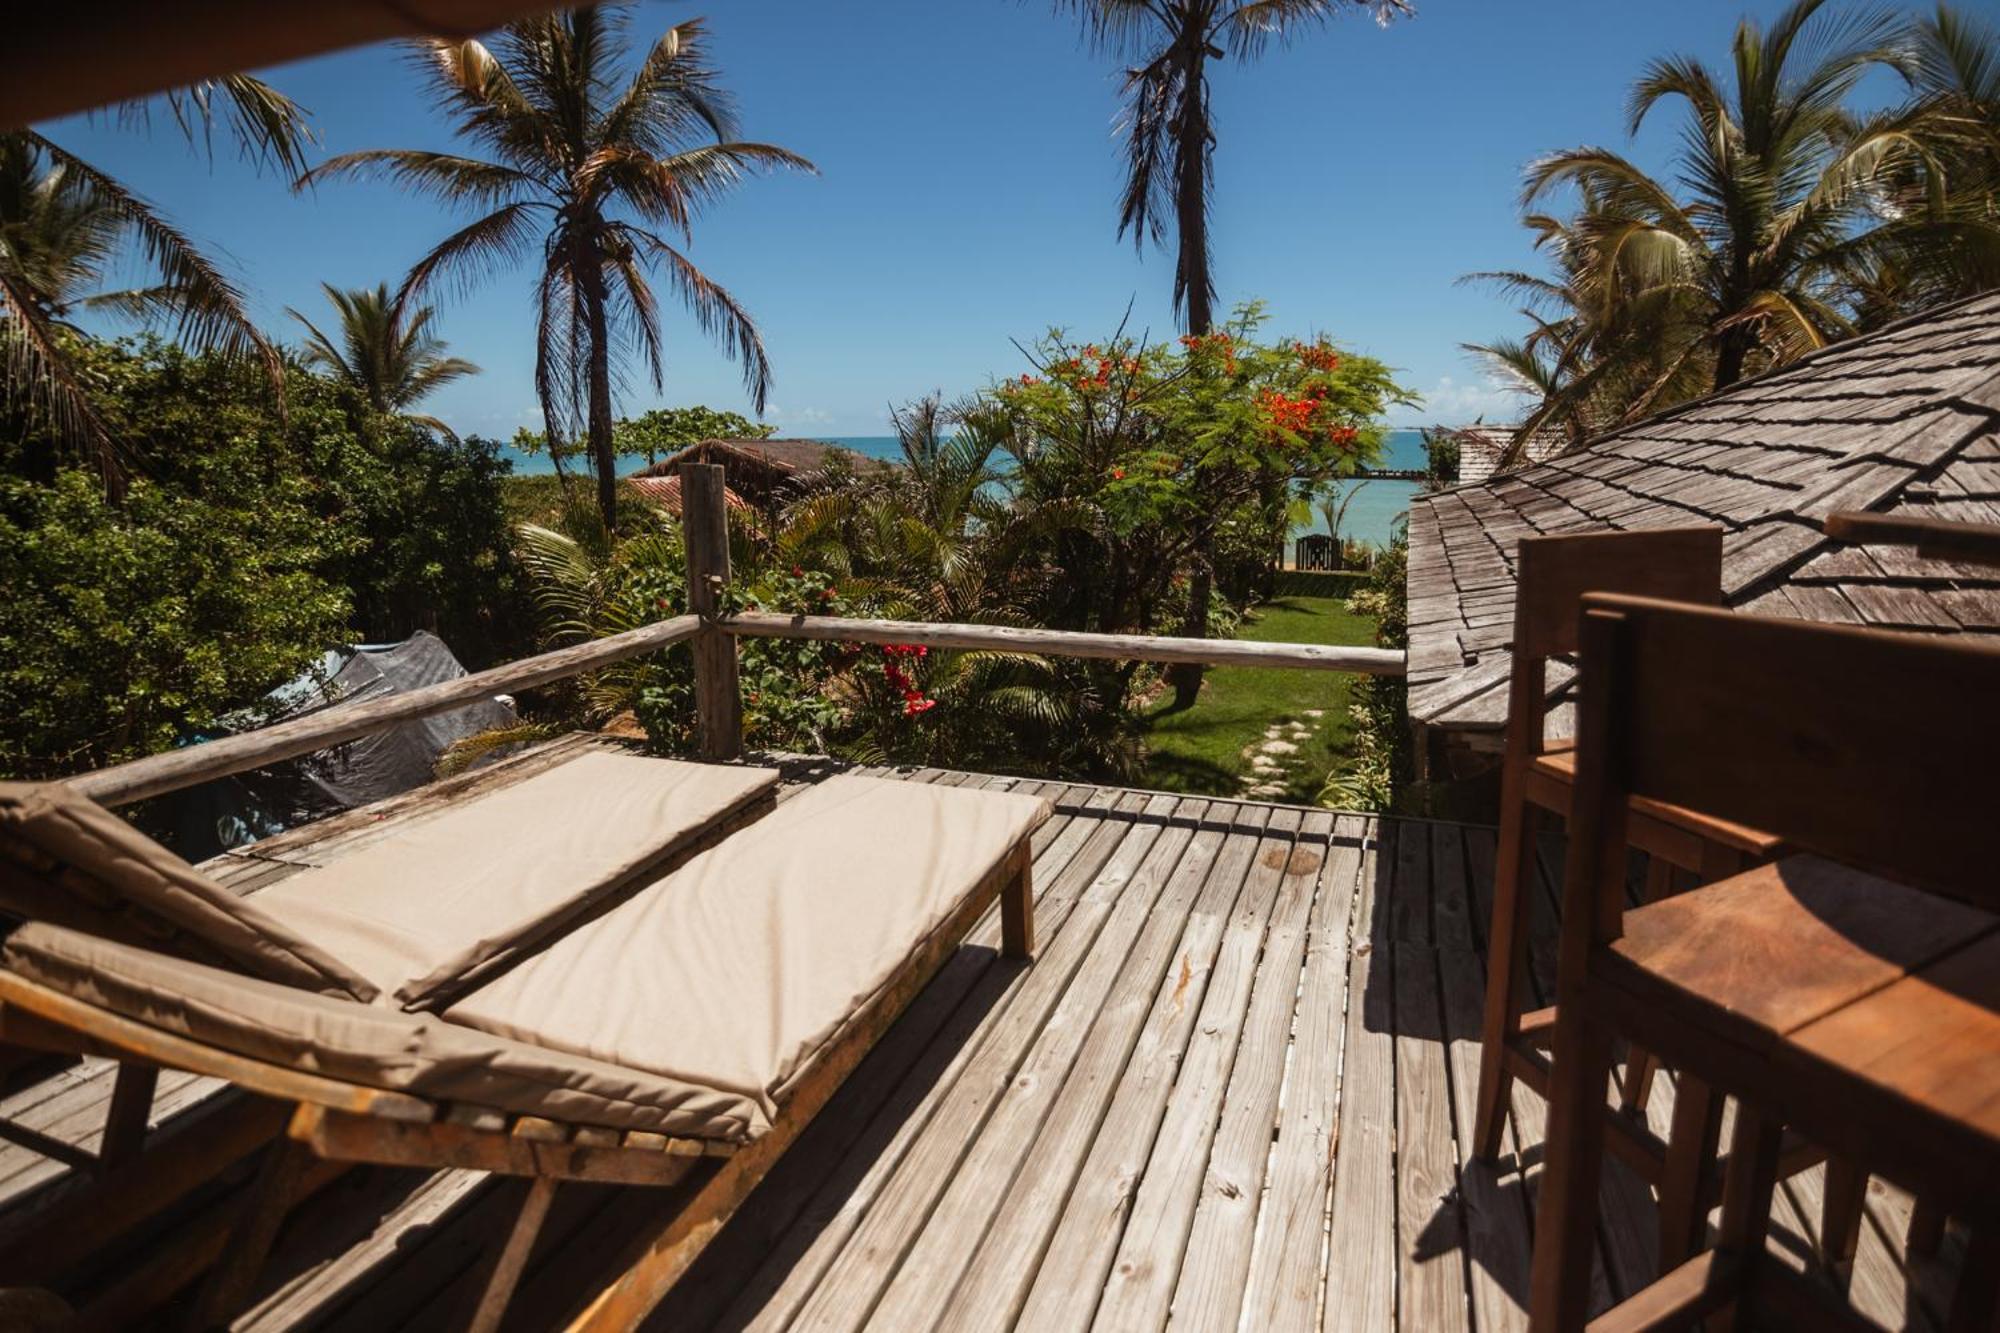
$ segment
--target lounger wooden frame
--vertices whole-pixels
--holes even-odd
[[[143,1024],[0,969],[0,1039],[38,1049],[115,1058],[130,1067],[178,1069],[226,1080],[254,1095],[293,1106],[253,1199],[230,1238],[227,1261],[214,1270],[199,1305],[205,1318],[223,1318],[245,1297],[297,1186],[301,1161],[476,1169],[535,1180],[467,1325],[482,1332],[497,1326],[556,1183],[570,1180],[657,1187],[679,1185],[705,1173],[684,1203],[632,1248],[620,1278],[578,1315],[576,1329],[631,1328],[653,1308],[996,900],[1005,957],[1025,960],[1033,950],[1033,894],[1030,843],[1024,834],[791,1083],[770,1130],[745,1145],[573,1124],[354,1084],[244,1056]]]

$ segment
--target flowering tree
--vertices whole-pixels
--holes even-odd
[[[1410,400],[1380,361],[1340,351],[1327,337],[1260,342],[1261,307],[1248,304],[1219,331],[1161,345],[1118,334],[1103,343],[1077,344],[1057,330],[1025,351],[1033,369],[994,387],[993,396],[1010,417],[1016,503],[1055,529],[1066,603],[1050,622],[1061,628],[1153,633],[1171,604],[1180,607],[1182,633],[1206,634],[1216,539],[1227,534],[1267,553],[1278,549],[1295,503],[1333,477],[1349,475],[1378,457],[1384,433],[1377,420],[1390,404]],[[1176,682],[1186,704],[1199,684],[1199,673]]]

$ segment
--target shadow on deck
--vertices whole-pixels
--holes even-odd
[[[915,781],[1042,791],[1059,812],[1035,837],[1040,953],[1030,966],[1002,962],[989,919],[941,971],[669,1298],[649,1328],[1157,1328],[1504,1329],[1523,1325],[1543,1109],[1518,1089],[1502,1162],[1468,1158],[1494,836],[1491,829],[929,770],[883,774]],[[458,1319],[522,1184],[467,1173],[352,1170],[295,1210],[246,1328],[427,1329]],[[522,1329],[554,1326],[613,1271],[621,1251],[665,1202],[661,1193],[569,1184],[560,1193],[508,1322]],[[216,865],[245,892],[364,844],[463,790],[516,779],[576,752],[571,739],[468,778],[277,838]],[[1853,1284],[1861,1309],[1889,1325],[1936,1326],[1960,1246],[1905,1273],[1900,1257],[1910,1201],[1875,1182]],[[1615,1161],[1608,1167],[1598,1293],[1604,1302],[1651,1277],[1654,1242],[1649,1193]],[[87,1145],[101,1126],[110,1066],[88,1061],[0,1102],[0,1114]],[[0,1253],[64,1187],[63,1167],[12,1145],[0,1145]],[[1780,1188],[1775,1244],[1803,1264],[1820,1210],[1818,1168]],[[214,1084],[169,1075],[156,1114],[185,1123],[216,1103]],[[1535,983],[1552,980],[1553,860],[1546,854],[1536,908]],[[116,1282],[172,1245],[145,1237],[89,1281]],[[1668,1085],[1647,1112],[1663,1132],[1672,1106]],[[826,769],[796,764],[788,777],[808,783]]]

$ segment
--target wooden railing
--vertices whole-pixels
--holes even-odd
[[[690,464],[682,469],[683,523],[692,613],[542,654],[395,696],[334,705],[258,730],[159,754],[68,779],[71,785],[105,806],[129,803],[323,749],[392,725],[444,712],[483,698],[541,686],[686,642],[694,652],[698,744],[702,758],[734,759],[742,753],[738,638],[755,637],[926,646],[1104,659],[1306,669],[1378,675],[1402,675],[1405,654],[1388,649],[1072,632],[972,624],[895,621],[750,612],[717,616],[730,573],[722,467]]]

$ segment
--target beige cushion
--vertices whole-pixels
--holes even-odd
[[[869,998],[896,976],[915,950],[1051,809],[1041,798],[840,776],[780,804],[776,811],[447,1009],[449,1019],[500,1034],[756,1099],[765,1129],[786,1084]]]
[[[76,899],[79,918],[140,917],[136,935],[165,935],[176,929],[256,976],[317,991],[372,1000],[378,988],[310,940],[290,930],[249,901],[234,894],[99,805],[62,784],[0,783],[0,833],[65,867],[49,873],[22,871],[45,902],[62,895]]]
[[[360,1085],[584,1124],[735,1141],[745,1139],[759,1110],[750,1098],[518,1043],[425,1015],[304,992],[39,922],[18,927],[0,951],[0,962],[18,975],[153,1028],[259,1060]]]
[[[607,897],[670,860],[713,827],[777,788],[776,770],[689,763],[594,751],[426,820],[318,869],[296,875],[256,894],[257,905],[289,929],[314,940],[403,1004],[417,1008],[529,949]]]

